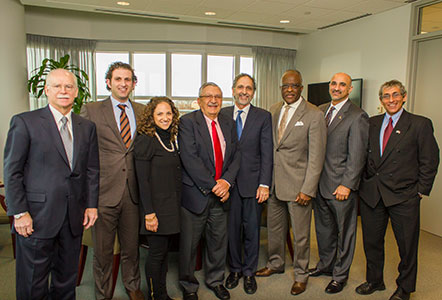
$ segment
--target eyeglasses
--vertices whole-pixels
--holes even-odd
[[[400,100],[403,96],[399,93],[396,92],[391,95],[389,94],[384,94],[381,96],[382,100],[386,100],[384,101],[390,100],[391,97],[394,100]]]
[[[284,90],[288,90],[290,88],[294,89],[292,90],[298,89],[302,87],[302,84],[285,84],[280,87]]]
[[[60,91],[63,87],[66,91],[70,91],[74,90],[75,86],[76,85],[69,84],[65,85],[57,84],[55,85],[50,85],[50,87],[57,91]]]
[[[198,97],[203,98],[213,99],[213,98],[217,100],[221,100],[222,99],[222,95],[201,95]]]

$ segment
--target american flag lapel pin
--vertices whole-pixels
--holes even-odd
[[[402,132],[400,130],[396,130],[396,134],[400,134]]]

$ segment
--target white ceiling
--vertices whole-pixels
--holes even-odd
[[[37,6],[95,12],[124,14],[136,16],[197,23],[241,27],[269,30],[304,33],[312,32],[321,28],[343,22],[369,14],[374,14],[405,5],[411,1],[399,0],[20,0],[24,5]],[[131,4],[127,6],[119,6],[116,1],[125,1]],[[205,16],[206,11],[216,12],[216,16]],[[279,20],[290,20],[289,24],[281,24]]]

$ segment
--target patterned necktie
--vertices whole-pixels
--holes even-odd
[[[335,109],[335,107],[333,106],[331,106],[325,118],[325,120],[327,127],[330,125],[332,118],[333,112]]]
[[[387,144],[393,130],[393,124],[391,116],[389,119],[389,122],[386,128],[385,129],[383,137],[382,152],[383,155],[384,151],[384,150]]]
[[[291,106],[287,105],[285,106],[285,110],[281,119],[280,124],[278,128],[278,143],[279,143],[284,133],[286,126],[288,114],[290,107]]]
[[[125,110],[127,105],[123,104],[118,104],[118,106],[121,110],[120,119],[120,134],[122,138],[124,144],[128,149],[131,143],[131,133],[129,121]]]
[[[68,160],[70,168],[72,169],[73,149],[73,144],[72,137],[70,133],[68,128],[67,123],[68,120],[66,116],[63,116],[61,119],[62,125],[60,129],[60,135],[62,139],[65,150]]]
[[[215,176],[215,180],[217,180],[221,177],[223,164],[223,158],[220,141],[218,135],[216,128],[216,122],[212,121],[211,125],[212,129],[212,137],[214,150],[215,158],[215,172],[216,170]]]
[[[243,110],[238,110],[236,121],[236,125],[237,129],[238,140],[240,140],[242,133],[243,129],[243,125],[241,115],[243,112]]]

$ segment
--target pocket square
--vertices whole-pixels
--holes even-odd
[[[301,121],[297,121],[294,126],[296,127],[297,126],[304,126],[304,123]]]

